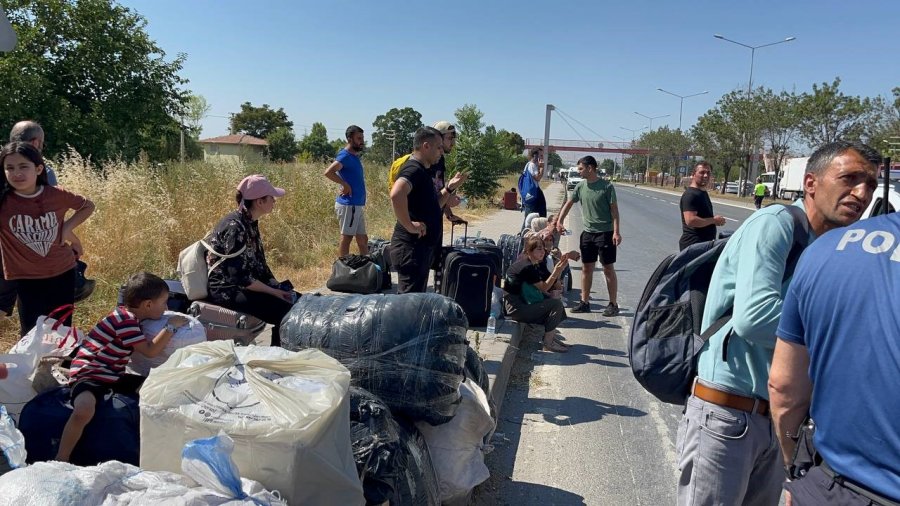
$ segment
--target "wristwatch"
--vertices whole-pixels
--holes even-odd
[[[169,332],[173,334],[175,333],[177,328],[173,325],[171,323],[167,323],[165,327],[165,329]]]

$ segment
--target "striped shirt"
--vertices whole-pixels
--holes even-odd
[[[92,380],[104,383],[113,383],[119,380],[123,373],[136,344],[146,339],[140,327],[137,317],[123,306],[119,306],[96,325],[84,339],[72,364],[70,371],[70,382],[74,383],[79,380]]]

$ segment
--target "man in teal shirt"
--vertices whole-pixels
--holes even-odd
[[[754,213],[731,237],[716,265],[711,281],[703,316],[702,329],[708,328],[729,309],[733,311],[731,320],[710,338],[699,354],[698,375],[679,428],[677,447],[680,474],[677,504],[774,505],[779,502],[783,475],[779,460],[779,447],[769,413],[767,384],[784,297],[790,280],[784,280],[787,259],[793,243],[793,217],[783,206],[770,206]],[[827,231],[857,221],[870,202],[876,185],[876,168],[880,155],[866,145],[838,141],[822,146],[810,157],[804,177],[804,199],[793,204],[805,210],[811,233],[810,241]]]
[[[597,172],[597,162],[593,156],[585,156],[578,161],[579,175],[585,179],[576,184],[571,197],[564,205],[557,220],[557,227],[560,232],[565,232],[563,222],[574,203],[582,202],[583,230],[580,239],[580,251],[582,259],[582,284],[581,299],[570,311],[577,313],[590,313],[590,296],[595,265],[599,257],[606,280],[609,296],[609,303],[603,312],[604,316],[610,317],[618,314],[619,310],[617,302],[617,278],[614,266],[616,259],[616,249],[622,240],[619,230],[619,216],[614,185],[600,178]]]

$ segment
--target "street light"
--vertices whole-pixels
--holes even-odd
[[[635,114],[645,118],[649,120],[649,127],[652,131],[652,123],[654,119],[658,119],[663,118],[671,116],[669,114],[651,117],[635,111]],[[647,146],[647,150],[646,173],[649,179],[649,156],[650,150]]]
[[[714,34],[715,38],[729,42],[751,49],[751,59],[750,74],[748,84],[748,99],[752,89],[752,82],[753,70],[755,54],[755,50],[761,48],[784,43],[796,40],[796,37],[792,36],[786,38],[782,40],[769,43],[757,46],[752,46],[726,38],[720,34]]]
[[[753,70],[755,55],[755,50],[761,48],[784,43],[796,40],[795,36],[786,37],[785,39],[761,45],[755,46],[748,45],[725,37],[720,34],[714,34],[715,38],[729,42],[747,48],[751,49],[751,58],[750,73],[748,83],[748,92],[747,96],[748,100],[751,98]],[[751,141],[747,138],[747,177],[749,177],[751,158]],[[744,196],[744,182],[742,180],[738,191],[740,196]]]
[[[679,132],[682,127],[682,121],[683,101],[685,98],[689,98],[709,93],[708,91],[704,91],[696,93],[690,95],[682,96],[671,92],[661,88],[656,88],[662,92],[674,96],[680,99],[679,118]]]

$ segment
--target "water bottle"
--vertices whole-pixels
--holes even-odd
[[[562,292],[564,295],[568,293],[569,279],[569,273],[565,272],[561,278]]]
[[[490,339],[495,338],[496,334],[496,318],[495,313],[491,312],[490,316],[487,323],[486,332],[486,337]]]

